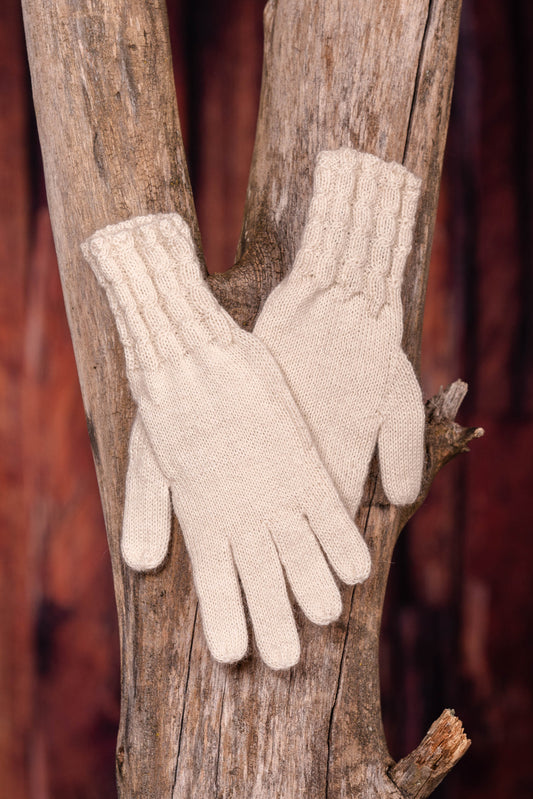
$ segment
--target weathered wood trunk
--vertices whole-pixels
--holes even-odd
[[[382,605],[394,543],[409,514],[388,505],[373,467],[358,518],[373,555],[373,575],[363,586],[343,589],[344,613],[338,623],[320,631],[298,615],[302,641],[302,660],[290,673],[273,673],[255,655],[232,667],[218,665],[208,655],[199,621],[189,565],[179,530],[174,528],[169,560],[158,574],[138,575],[123,566],[119,549],[127,444],[133,409],[125,378],[122,351],[107,304],[80,252],[79,243],[96,228],[140,213],[178,211],[188,220],[200,242],[179,127],[165,10],[161,0],[23,0],[27,44],[55,241],[109,537],[122,644],[122,710],[117,755],[118,790],[121,797],[305,799],[400,796],[426,797],[468,745],[458,720],[446,713],[414,755],[394,767],[383,735],[379,695],[378,648]],[[405,164],[424,180],[414,249],[404,285],[405,348],[417,364],[429,256],[452,87],[461,0],[313,0],[270,0],[265,10],[265,56],[260,112],[242,235],[235,269],[209,279],[217,297],[241,324],[251,327],[263,298],[290,267],[306,216],[316,153],[322,149],[350,145]],[[452,422],[464,392],[459,384],[428,403],[427,471],[421,501],[437,469],[479,433],[460,428]]]

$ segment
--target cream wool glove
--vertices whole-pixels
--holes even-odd
[[[188,226],[177,214],[136,218],[97,232],[81,248],[108,296],[124,348],[128,380],[139,411],[131,433],[122,546],[123,557],[136,570],[157,567],[166,555],[170,525],[169,487],[191,561],[207,644],[215,659],[229,663],[243,657],[247,649],[247,630],[238,577],[244,590],[258,648],[267,665],[277,669],[292,666],[299,658],[299,642],[283,571],[302,610],[313,621],[323,625],[338,617],[341,609],[340,594],[318,543],[341,579],[351,584],[365,579],[371,567],[367,547],[347,513],[317,453],[308,430],[275,361],[260,340],[242,330],[218,304],[203,279]]]
[[[410,251],[421,181],[402,166],[350,149],[321,152],[315,171],[313,195],[302,241],[291,273],[269,294],[253,332],[268,346],[284,374],[298,406],[313,435],[318,451],[352,518],[358,508],[371,459],[377,442],[382,483],[391,504],[402,505],[414,502],[420,490],[423,466],[425,416],[421,391],[411,364],[401,347],[403,327],[401,288],[405,264]]]

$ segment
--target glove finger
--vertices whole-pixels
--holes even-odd
[[[341,596],[324,556],[309,526],[308,521],[302,516],[296,514],[277,525],[271,525],[271,533],[292,590],[298,603],[307,617],[316,624],[328,624],[339,617],[342,609]]]
[[[340,579],[349,584],[354,584],[364,581],[370,573],[371,563],[368,548],[356,525],[352,520],[333,487],[324,486],[307,496],[304,508],[304,512],[315,535],[320,542],[328,558],[331,565]]]
[[[192,564],[193,576],[200,607],[204,634],[210,651],[215,660],[225,663],[236,662],[245,656],[248,645],[248,639],[245,616],[241,593],[229,543],[225,540],[219,541],[214,540],[204,541],[200,547],[196,539],[195,545],[189,546],[187,531],[183,529],[185,539]]]
[[[403,352],[397,366],[393,387],[388,404],[389,410],[380,429],[378,439],[378,447],[382,480],[385,491],[391,503],[398,505],[412,504],[420,492],[424,460],[424,445],[425,415],[421,390],[411,365]]]
[[[252,539],[237,537],[232,542],[233,553],[245,593],[257,645],[262,658],[267,665],[276,670],[290,667],[296,664],[299,658],[300,650],[299,639],[280,561],[276,548],[268,530],[264,528],[256,532]]]
[[[129,459],[126,480],[125,500],[121,544],[122,555],[126,563],[133,569],[140,571],[152,570],[161,565],[167,555],[171,528],[171,504],[168,481],[162,473],[156,460],[139,416],[137,415],[132,426],[129,445]]]

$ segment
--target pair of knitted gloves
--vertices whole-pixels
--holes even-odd
[[[248,638],[240,581],[261,657],[274,669],[291,667],[299,659],[299,641],[286,582],[306,616],[316,624],[328,624],[341,614],[341,597],[331,570],[348,585],[364,581],[372,568],[368,549],[354,522],[371,458],[377,442],[383,486],[392,504],[413,503],[420,489],[424,447],[424,413],[421,392],[411,365],[401,348],[402,328],[401,282],[410,247],[421,181],[403,167],[351,149],[321,152],[316,166],[313,195],[302,241],[291,272],[269,295],[252,333],[243,331],[216,301],[203,277],[188,225],[177,213],[140,217],[97,231],[81,248],[106,292],[125,351],[127,377],[138,408],[130,439],[121,553],[129,566],[142,571],[157,568],[166,557],[171,525],[171,498],[190,556],[206,639],[213,657],[225,663],[240,660],[247,652]]]

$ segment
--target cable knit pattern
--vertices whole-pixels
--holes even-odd
[[[425,417],[421,392],[412,367],[401,347],[403,324],[401,289],[405,264],[410,251],[421,181],[398,163],[386,163],[375,156],[348,149],[320,153],[315,171],[314,190],[302,241],[292,270],[268,297],[253,332],[268,346],[281,368],[318,447],[319,453],[352,517],[357,510],[373,452],[377,441],[383,485],[390,501],[399,505],[412,503],[419,493],[423,466]]]
[[[340,594],[323,554],[341,579],[352,584],[366,578],[371,567],[367,547],[347,513],[319,457],[307,427],[273,357],[259,339],[240,329],[214,298],[202,276],[189,228],[179,216],[172,214],[136,218],[98,231],[81,248],[107,294],[125,351],[127,375],[139,411],[131,433],[122,542],[123,557],[134,569],[151,569],[161,564],[167,551],[170,522],[169,489],[189,553],[208,647],[217,660],[229,662],[242,658],[247,650],[247,632],[239,579],[245,595],[258,648],[265,662],[273,668],[288,668],[299,659],[299,642],[285,580],[308,618],[321,625],[334,620],[341,612]]]

